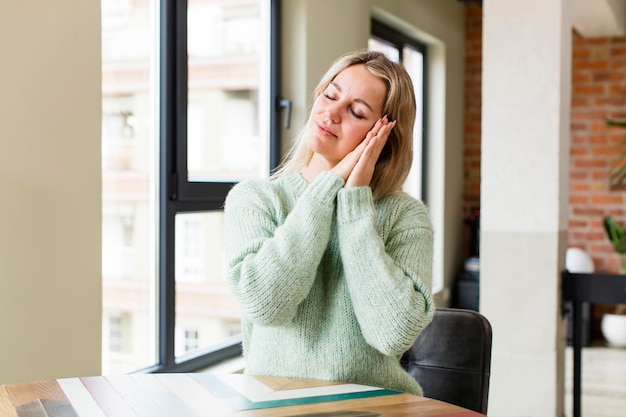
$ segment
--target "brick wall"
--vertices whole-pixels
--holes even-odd
[[[626,223],[626,189],[612,189],[609,184],[610,167],[626,144],[626,129],[606,126],[605,118],[626,114],[626,37],[585,39],[574,32],[572,65],[570,205],[568,240],[569,245],[585,249],[592,257],[597,272],[618,272],[620,259],[606,238],[602,224],[603,215],[612,214],[622,223]],[[466,8],[466,58],[465,105],[464,170],[465,174],[464,197],[464,215],[470,221],[472,209],[480,204],[481,77],[482,43],[482,7],[472,2]],[[465,249],[466,239],[462,244]]]
[[[608,214],[615,216],[620,222],[624,222],[626,206],[626,191],[609,187],[609,177],[611,164],[615,162],[626,139],[626,129],[607,126],[605,119],[626,113],[626,38],[597,38],[585,39],[574,32],[573,40],[572,75],[571,148],[569,237],[569,245],[582,248],[592,256],[597,272],[619,272],[620,259],[606,238],[602,224],[602,218]]]

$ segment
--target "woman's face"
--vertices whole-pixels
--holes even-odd
[[[321,95],[315,100],[308,124],[309,135],[308,144],[312,151],[322,156],[333,166],[341,160],[363,140],[376,121],[382,117],[383,106],[387,91],[385,82],[368,71],[363,64],[348,67],[340,72]]]

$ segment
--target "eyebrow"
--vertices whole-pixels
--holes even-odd
[[[354,101],[362,104],[369,108],[371,112],[374,112],[373,108],[372,108],[368,102],[363,99],[359,98],[355,98]],[[331,82],[330,84],[334,86],[339,92],[342,92],[342,89],[340,85],[339,85],[335,82]]]

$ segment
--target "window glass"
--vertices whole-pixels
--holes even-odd
[[[176,269],[176,325],[175,338],[176,356],[187,354],[196,349],[209,348],[240,332],[241,311],[238,303],[227,286],[225,278],[225,266],[223,246],[223,211],[218,211],[194,213],[182,213],[176,215],[176,237],[175,241],[176,251],[175,261]]]
[[[156,99],[153,85],[155,40],[154,19],[154,4],[150,1],[115,0],[102,2],[102,269],[103,303],[102,371],[106,374],[124,373],[155,364],[155,313],[153,299],[154,281],[154,226],[155,200],[153,191],[155,179],[155,122],[153,108]]]
[[[416,198],[423,199],[423,192],[422,188],[423,180],[423,158],[424,140],[423,113],[424,91],[423,93],[424,80],[423,71],[424,65],[422,52],[410,46],[405,45],[402,50],[403,64],[412,79],[416,101],[416,115],[413,138],[413,162],[411,170],[404,185],[404,190]]]
[[[266,132],[269,113],[266,99],[268,83],[260,81],[267,73],[264,68],[267,64],[265,43],[267,39],[261,27],[267,26],[265,15],[260,12],[266,8],[266,1],[250,0],[231,2],[219,2],[204,0],[188,0],[188,180],[205,182],[234,181],[245,178],[266,176],[269,171],[269,136]]]

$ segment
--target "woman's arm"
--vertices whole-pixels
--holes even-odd
[[[225,206],[225,234],[228,283],[241,304],[245,315],[253,322],[264,324],[280,324],[289,321],[294,315],[298,306],[308,294],[314,280],[319,263],[328,243],[336,202],[337,193],[344,183],[343,179],[330,172],[323,172],[310,184],[299,198],[290,213],[282,213],[286,208],[285,204],[267,182],[248,182],[237,185],[228,195]]]
[[[375,222],[376,214],[369,186],[341,190],[338,196],[337,211],[340,250],[352,303],[363,334],[369,344],[384,354],[391,355],[400,355],[410,347],[423,328],[431,321],[434,310],[431,292],[433,241],[433,232],[427,211],[422,203],[395,196],[393,203],[385,206],[387,212],[378,214],[386,216],[382,223],[384,242],[376,228]]]

